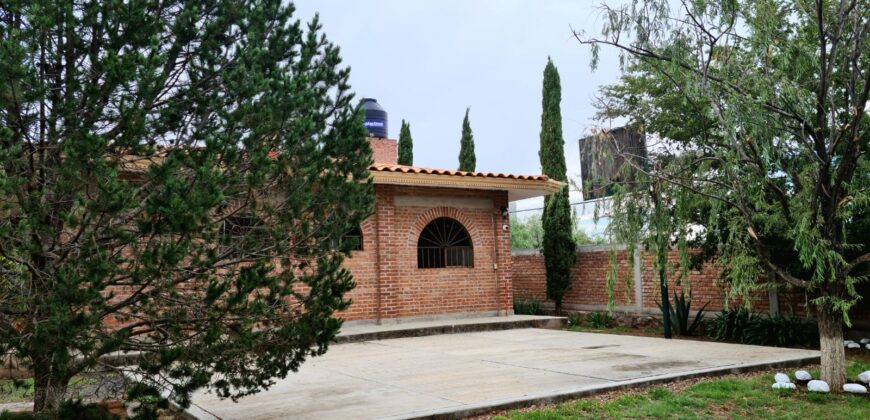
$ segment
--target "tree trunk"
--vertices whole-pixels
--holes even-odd
[[[34,363],[34,412],[49,411],[56,411],[65,397],[69,381],[69,378],[65,375],[60,375],[49,366],[39,363]]]
[[[670,310],[669,293],[667,284],[663,282],[661,285],[662,303],[661,307],[662,309],[663,333],[664,337],[668,339],[672,338],[672,329],[670,315]]]
[[[670,310],[669,293],[666,276],[666,270],[667,258],[666,251],[662,242],[660,240],[658,252],[658,266],[660,281],[660,289],[662,297],[662,302],[661,306],[662,312],[663,330],[664,338],[668,339],[672,338],[672,329],[670,315]]]
[[[821,361],[821,379],[829,384],[832,391],[841,391],[845,381],[845,352],[843,342],[843,315],[826,305],[818,310],[818,325],[820,337]]]
[[[562,298],[557,298],[559,299],[555,299],[554,304],[555,315],[557,316],[561,316],[562,312]]]

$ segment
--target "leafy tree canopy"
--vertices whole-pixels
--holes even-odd
[[[521,219],[512,219],[510,223],[511,243],[513,250],[526,250],[541,249],[543,238],[543,227],[542,220],[540,215],[534,215]],[[573,241],[577,245],[586,245],[605,244],[605,238],[597,236],[591,236],[576,224],[576,214],[572,234]]]
[[[624,115],[644,124],[659,141],[645,176],[651,184],[662,186],[657,195],[670,212],[650,213],[650,200],[640,197],[647,192],[625,190],[615,196],[612,214],[623,219],[614,223],[614,232],[631,241],[644,229],[668,229],[682,242],[694,224],[715,245],[732,293],[744,296],[774,284],[804,290],[815,308],[821,335],[822,377],[838,390],[844,381],[843,324],[849,324],[849,311],[862,299],[857,290],[870,257],[866,217],[869,202],[870,166],[866,152],[870,138],[870,118],[866,111],[870,92],[870,3],[856,0],[825,1],[745,0],[680,2],[674,11],[667,0],[637,0],[618,8],[605,8],[606,24],[600,37],[577,34],[578,40],[592,46],[594,65],[602,45],[621,51],[626,74],[620,84],[606,89],[604,115]]]

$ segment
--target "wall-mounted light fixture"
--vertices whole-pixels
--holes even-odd
[[[510,214],[508,207],[501,207],[500,209],[502,217],[504,218],[508,218]]]

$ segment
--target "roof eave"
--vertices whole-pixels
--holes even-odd
[[[448,175],[377,171],[371,171],[372,177],[375,184],[401,185],[414,186],[452,188],[498,191],[508,191],[508,201],[513,201],[549,195],[559,191],[566,183],[550,179],[525,179]]]

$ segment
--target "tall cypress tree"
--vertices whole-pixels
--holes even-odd
[[[411,166],[413,163],[413,142],[410,130],[410,124],[403,119],[402,122],[398,144],[398,164]]]
[[[545,198],[545,205],[542,221],[544,232],[542,249],[545,260],[547,293],[547,297],[555,302],[555,312],[561,314],[562,299],[571,284],[570,273],[575,260],[575,244],[572,237],[573,225],[567,185],[554,195]],[[554,180],[567,181],[560,103],[561,99],[561,91],[559,73],[550,58],[544,70],[541,130],[539,155],[543,173]]]
[[[561,89],[558,71],[549,57],[548,62],[544,70],[541,126],[539,155],[543,173],[549,177],[563,182],[567,182],[566,167],[564,152],[564,143],[562,131],[562,123],[560,106],[561,98]],[[546,200],[551,200],[556,196],[550,196]]]
[[[469,122],[469,114],[470,108],[467,108],[465,116],[463,121],[461,143],[461,147],[459,157],[459,170],[462,171],[473,172],[476,168],[476,158],[474,148],[473,134]]]

